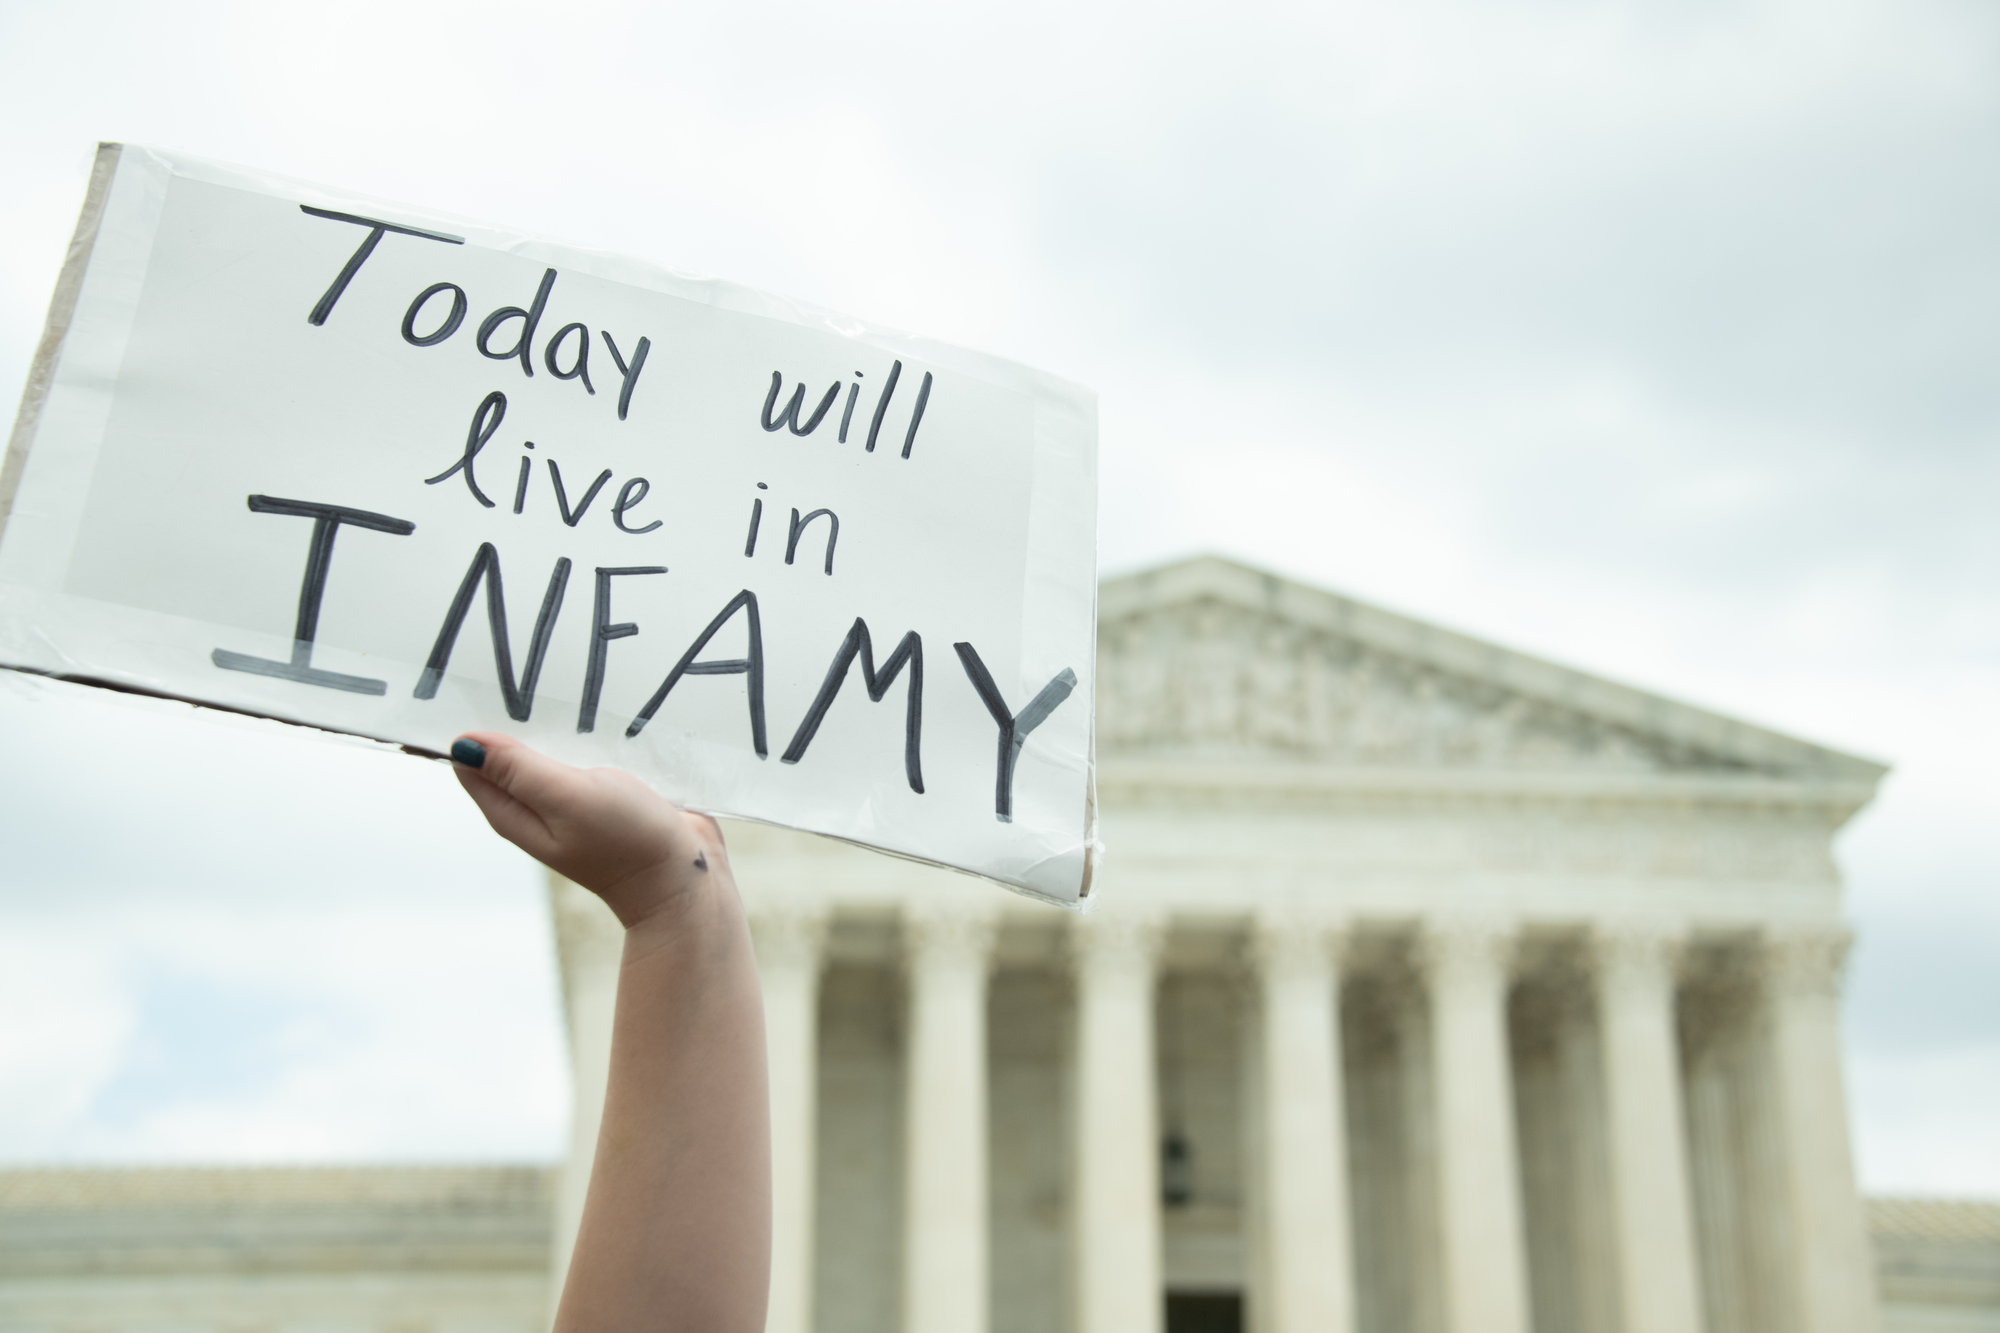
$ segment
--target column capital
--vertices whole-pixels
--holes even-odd
[[[1788,928],[1772,932],[1764,941],[1761,958],[1763,974],[1768,985],[1779,994],[1836,998],[1840,992],[1846,961],[1854,940],[1853,932],[1843,926]]]
[[[1266,976],[1289,977],[1330,975],[1339,970],[1349,938],[1349,924],[1343,915],[1303,905],[1280,904],[1260,910],[1251,917],[1248,945],[1249,960]]]
[[[1114,910],[1098,909],[1075,919],[1070,934],[1070,949],[1079,968],[1094,971],[1133,969],[1151,971],[1165,935],[1166,921],[1161,914],[1143,910]]]
[[[906,963],[945,962],[984,972],[989,963],[998,925],[998,911],[992,903],[983,901],[968,902],[955,893],[951,898],[931,897],[917,898],[905,904],[902,916],[903,942]]]
[[[1515,955],[1518,930],[1514,922],[1498,918],[1448,917],[1428,920],[1422,925],[1415,957],[1434,983],[1462,979],[1487,979],[1504,984],[1510,975]]]
[[[1588,938],[1588,951],[1600,984],[1639,983],[1671,985],[1686,947],[1686,929],[1666,922],[1646,921],[1608,921],[1595,924]]]
[[[772,898],[746,904],[746,913],[758,962],[762,968],[785,967],[816,971],[820,963],[828,921],[828,911],[825,903],[791,898]]]

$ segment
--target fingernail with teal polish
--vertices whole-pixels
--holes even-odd
[[[475,769],[482,768],[486,758],[486,751],[482,744],[469,738],[461,737],[453,742],[450,751],[450,756],[454,762]]]

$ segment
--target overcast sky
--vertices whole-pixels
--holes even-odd
[[[155,143],[641,255],[1029,361],[1100,391],[1106,571],[1215,550],[1580,667],[1895,764],[1882,796],[1839,843],[1861,941],[1849,985],[1848,1042],[1861,1169],[1871,1190],[2000,1196],[2000,299],[2000,12],[1985,4],[1891,0],[1159,5],[814,5],[0,4],[0,385],[20,383],[99,138]],[[436,765],[12,679],[0,696],[0,1160],[554,1158],[566,1115],[552,963],[535,871],[487,835]]]

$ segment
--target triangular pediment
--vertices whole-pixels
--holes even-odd
[[[1104,757],[1284,757],[1346,768],[1449,769],[1543,772],[1712,775],[1873,784],[1886,770],[1880,765],[1560,666],[1217,557],[1202,557],[1104,582],[1099,593],[1098,745]]]

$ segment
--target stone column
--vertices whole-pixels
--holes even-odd
[[[1427,930],[1424,940],[1432,1019],[1444,1298],[1447,1333],[1529,1333],[1524,1222],[1506,1015],[1512,936],[1496,925],[1451,921]]]
[[[1101,910],[1076,921],[1073,938],[1077,978],[1076,1112],[1074,1218],[1076,1333],[1161,1333],[1164,1310],[1155,1029],[1155,959],[1162,923],[1150,916]]]
[[[562,1293],[589,1182],[606,1089],[617,981],[622,958],[624,931],[617,919],[597,896],[552,871],[548,876],[551,909],[562,979],[573,1088],[570,1146],[562,1171],[553,1225],[548,1306],[551,1323]]]
[[[1667,932],[1645,927],[1609,929],[1596,938],[1598,1016],[1605,1084],[1609,1158],[1623,1333],[1701,1333],[1702,1320],[1675,1012],[1675,962],[1680,942]]]
[[[752,902],[749,913],[763,997],[771,1107],[772,1186],[773,1190],[771,1277],[766,1333],[812,1333],[816,1176],[818,993],[826,915],[822,904]]]
[[[1785,1192],[1793,1243],[1792,1299],[1801,1333],[1871,1333],[1879,1326],[1874,1259],[1853,1169],[1840,1052],[1838,1000],[1843,966],[1853,936],[1841,929],[1788,932],[1768,942],[1765,963],[1781,1139],[1786,1146]]]
[[[988,971],[995,921],[990,910],[957,901],[925,904],[907,911],[904,920],[908,982],[903,1308],[903,1328],[911,1333],[986,1333],[990,1311],[989,1270],[987,1015]],[[942,892],[965,898],[968,890],[943,885]]]
[[[1336,958],[1338,935],[1325,921],[1298,914],[1273,914],[1255,921],[1253,941],[1262,995],[1262,1145],[1266,1291],[1260,1292],[1266,1310],[1259,1322],[1265,1333],[1352,1333],[1355,1312]]]

